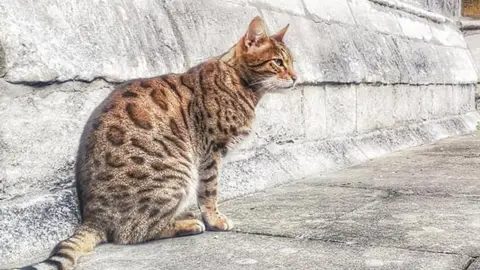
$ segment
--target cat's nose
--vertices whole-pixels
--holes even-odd
[[[296,75],[292,75],[291,78],[295,84],[296,80],[297,82],[298,77]]]

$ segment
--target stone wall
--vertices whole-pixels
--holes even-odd
[[[477,73],[480,77],[480,21],[472,22],[467,22],[467,25],[471,26],[469,30],[464,30],[465,39],[466,41],[472,57],[472,59],[477,71]],[[475,97],[476,109],[480,111],[480,88],[477,84],[476,94]]]
[[[82,128],[91,111],[114,87],[115,83],[134,78],[153,76],[168,72],[179,72],[208,58],[222,53],[243,35],[250,20],[260,14],[273,32],[291,23],[286,39],[296,58],[296,68],[301,81],[299,86],[289,93],[268,95],[259,105],[254,136],[236,153],[231,156],[223,171],[221,198],[227,199],[318,173],[342,168],[404,148],[426,143],[449,136],[471,132],[480,118],[474,107],[477,74],[462,34],[449,20],[437,14],[410,12],[423,6],[387,5],[379,0],[291,1],[269,0],[201,1],[175,0],[109,1],[12,0],[0,2],[0,161],[0,267],[19,260],[43,255],[60,239],[69,236],[78,220],[73,172],[75,153]]]

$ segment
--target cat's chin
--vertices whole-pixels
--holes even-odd
[[[278,88],[273,91],[272,91],[269,93],[276,94],[288,94],[296,90],[297,90],[297,88],[293,86],[290,87]]]
[[[294,88],[295,84],[293,81],[281,81],[281,82],[277,84],[277,89],[290,89]]]

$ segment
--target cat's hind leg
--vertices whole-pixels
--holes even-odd
[[[175,220],[184,220],[193,219],[197,219],[197,215],[192,211],[186,211],[180,214],[175,217]]]

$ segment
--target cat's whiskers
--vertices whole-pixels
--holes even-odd
[[[261,84],[261,85],[267,81],[269,79],[262,79],[260,80],[255,81],[247,86],[249,86],[249,87]]]

